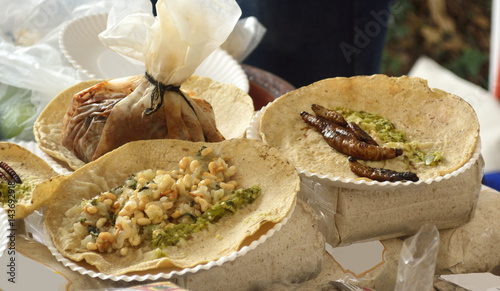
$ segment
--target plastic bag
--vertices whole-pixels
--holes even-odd
[[[207,101],[182,91],[180,87],[195,71],[205,58],[217,49],[232,31],[241,14],[239,7],[234,0],[159,0],[156,5],[157,17],[152,16],[150,3],[145,0],[141,2],[128,0],[115,1],[108,17],[107,28],[99,36],[102,42],[117,53],[144,63],[146,72],[141,75],[110,80],[76,94],[65,116],[62,128],[62,145],[69,149],[82,161],[89,162],[114,149],[130,141],[163,138],[197,141],[217,142],[224,139],[216,127],[213,109]]]
[[[432,290],[437,257],[439,246],[439,233],[436,227],[430,223],[422,226],[417,234],[405,240],[403,244],[398,265],[398,271],[395,291],[424,290]]]
[[[24,129],[30,126],[33,122],[33,116],[36,110],[35,106],[31,103],[30,99],[31,91],[10,86],[4,84],[0,84],[0,139],[2,140],[12,138],[21,135]]]
[[[76,71],[66,60],[58,46],[59,33],[66,23],[76,17],[94,13],[101,13],[109,10],[111,0],[21,0],[17,1],[4,1],[2,8],[3,15],[0,19],[0,84],[2,84],[0,91],[0,139],[14,138],[26,140],[33,140],[32,126],[36,118],[49,101],[62,90],[78,82]]]
[[[328,187],[324,187],[319,183],[310,179],[305,178],[301,178],[301,184],[300,191],[298,195],[302,199],[316,211],[320,231],[324,236],[328,243],[333,246],[337,246],[340,241],[340,237],[334,222],[335,209],[337,208],[337,203],[338,197],[337,193],[328,191]]]
[[[260,42],[266,32],[266,28],[254,17],[248,17],[239,20],[234,29],[231,33],[227,39],[220,47],[225,50],[234,58],[240,63],[244,61],[257,46]]]
[[[100,40],[109,48],[122,55],[144,63],[147,72],[157,81],[163,84],[178,86],[190,77],[203,60],[224,42],[232,31],[242,12],[234,0],[184,0],[160,1],[156,4],[157,14],[157,19],[149,12],[150,8],[149,1],[122,0],[115,2],[108,16],[107,29],[99,35]]]

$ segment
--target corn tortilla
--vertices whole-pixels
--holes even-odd
[[[402,157],[380,162],[371,162],[370,166],[386,168],[398,171],[412,170],[419,176],[420,180],[433,179],[455,171],[467,162],[473,155],[479,136],[479,124],[476,114],[471,106],[461,98],[443,91],[429,88],[426,81],[420,78],[402,77],[390,77],[382,75],[348,77],[341,77],[322,80],[288,93],[279,98],[268,107],[262,115],[259,132],[262,139],[268,144],[279,149],[298,168],[320,174],[351,179],[359,178],[349,168],[347,157],[329,146],[318,131],[308,125],[301,119],[300,112],[305,111],[312,113],[311,104],[315,103],[329,108],[346,107],[353,110],[374,113],[391,120],[397,129],[405,132],[409,141],[416,141],[425,146],[427,151],[439,151],[442,155],[442,161],[436,166],[425,166],[410,170]]]
[[[230,254],[249,241],[244,241],[262,228],[281,221],[291,210],[300,187],[300,179],[294,167],[276,150],[259,141],[244,139],[234,139],[216,143],[208,143],[166,139],[164,140],[137,141],[127,144],[78,169],[64,180],[60,181],[45,212],[45,226],[55,246],[62,255],[77,262],[85,261],[103,273],[116,275],[162,268],[185,268],[208,262]],[[216,228],[201,236],[196,237],[181,246],[169,247],[168,257],[151,258],[152,246],[150,242],[144,242],[136,249],[129,248],[127,256],[122,256],[118,253],[99,253],[90,251],[80,246],[80,241],[72,236],[74,221],[65,218],[65,212],[82,201],[121,184],[132,173],[146,169],[175,169],[182,157],[195,155],[203,145],[210,146],[216,153],[229,157],[229,163],[236,166],[238,170],[233,178],[243,188],[258,184],[262,190],[261,196],[253,203],[242,208],[234,215],[225,216],[216,224]]]
[[[24,218],[46,203],[51,196],[50,189],[50,184],[48,180],[58,175],[44,160],[25,148],[16,144],[8,142],[0,142],[0,161],[7,163],[20,177],[23,182],[35,185],[30,191],[26,192],[23,196],[15,205],[14,211],[16,219]],[[8,214],[12,214],[9,203],[4,203],[3,207]]]

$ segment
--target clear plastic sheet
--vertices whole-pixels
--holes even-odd
[[[315,210],[318,220],[319,229],[325,237],[326,241],[330,243],[332,246],[336,246],[340,241],[339,234],[335,225],[334,217],[337,206],[338,193],[329,191],[329,187],[326,187],[313,180],[301,177],[301,189],[298,195],[304,201]]]
[[[241,15],[241,10],[235,1],[225,0],[184,0],[158,1],[156,7],[158,15],[156,19],[151,12],[151,4],[149,0],[115,0],[108,16],[107,29],[99,35],[100,40],[109,48],[124,56],[144,63],[147,71],[155,80],[163,84],[179,85],[189,78],[204,59],[223,43],[232,31]]]
[[[69,21],[86,15],[108,13],[116,1],[107,0],[21,0],[19,1],[6,1],[2,6],[3,15],[0,19],[0,89],[0,139],[33,140],[33,123],[49,101],[61,91],[84,79],[67,60],[59,48],[60,33]],[[122,1],[123,5],[114,5],[124,8],[117,11],[109,17],[110,28],[106,34],[114,37],[110,46],[120,48],[129,61],[137,63],[137,59],[143,60],[143,51],[147,31],[154,21],[151,4],[148,0],[141,1]],[[224,48],[231,51],[234,59],[244,59],[260,41],[266,29],[254,18],[247,18],[239,21],[236,29],[227,40]],[[198,33],[188,40],[191,47],[189,55],[196,55],[188,68],[182,70],[184,75],[195,69],[199,63],[213,48],[196,49],[198,43],[206,42],[205,35],[215,35],[215,42],[209,44],[214,47],[224,41],[237,19],[226,21],[219,18],[220,22],[215,22],[210,26],[198,28]],[[208,17],[214,16],[209,10],[199,10]],[[212,33],[207,33],[213,27],[218,28]],[[184,1],[185,8],[193,4]],[[117,33],[124,33],[120,37],[116,38]],[[198,18],[203,15],[199,15],[189,19]],[[186,10],[193,15],[193,11]],[[119,24],[124,22],[125,26]]]
[[[106,12],[112,0],[21,0],[19,1],[4,1],[2,5],[3,17],[0,17],[0,85],[0,104],[2,104],[0,112],[0,124],[2,124],[0,138],[6,139],[15,137],[19,139],[33,140],[32,125],[37,116],[53,97],[62,90],[79,81],[75,69],[66,61],[58,46],[59,33],[66,22],[75,17],[93,13]]]
[[[114,149],[130,141],[163,138],[215,142],[224,139],[215,124],[215,113],[208,101],[198,98],[191,98],[179,88],[193,74],[200,64],[224,42],[232,31],[241,14],[241,10],[234,0],[159,0],[156,4],[157,17],[153,16],[150,0],[135,1],[121,0],[114,2],[108,16],[106,29],[98,35],[104,44],[117,53],[144,63],[146,72],[142,75],[113,79],[75,95],[64,119],[62,130],[62,145],[72,151],[79,160],[89,162]],[[76,127],[79,134],[74,134]]]
[[[239,62],[241,63],[257,46],[260,42],[266,32],[266,28],[259,22],[257,18],[253,17],[248,17],[239,20],[234,29],[231,33],[227,39],[220,47],[225,50]]]
[[[464,276],[463,282],[473,285],[481,282],[475,282],[465,278],[478,273],[483,274],[491,273],[497,275],[500,268],[500,246],[498,242],[500,238],[500,193],[485,186],[479,197],[475,214],[469,223],[459,227],[437,231],[434,225],[430,224],[423,226],[417,234],[412,237],[402,237],[389,239],[381,241],[385,248],[383,255],[383,263],[364,273],[360,276],[355,276],[346,270],[344,266],[335,261],[329,263],[323,269],[334,275],[329,277],[342,282],[347,282],[379,291],[395,290],[397,283],[399,290],[430,290],[414,283],[419,282],[433,285],[438,290],[456,290],[438,287],[443,285],[447,288],[453,284],[444,281],[438,277],[443,276],[444,280],[449,279],[444,275]],[[414,289],[409,286],[420,286]],[[417,272],[416,278],[411,276]],[[360,262],[364,258],[357,258]],[[464,290],[457,286],[457,290]]]
[[[439,248],[439,233],[436,227],[430,224],[426,224],[421,227],[418,233],[404,241],[398,265],[398,272],[395,291],[428,290],[432,289],[437,256]]]

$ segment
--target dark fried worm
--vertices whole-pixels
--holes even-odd
[[[416,182],[419,180],[418,176],[414,173],[409,171],[407,172],[399,172],[387,169],[381,168],[375,168],[359,163],[356,158],[350,156],[348,160],[351,171],[361,177],[365,177],[373,180],[380,181],[391,181],[389,182],[403,181],[407,180],[408,181]]]
[[[3,181],[9,181],[9,179],[1,170],[0,172],[0,182]]]
[[[349,138],[357,139],[357,137],[352,130],[349,129],[341,126],[333,122],[322,117],[312,115],[304,111],[300,113],[304,121],[317,129],[321,132],[325,130],[332,130],[341,135],[345,136]]]
[[[318,117],[321,117],[351,131],[355,135],[357,139],[374,145],[378,145],[376,141],[368,134],[355,123],[353,122],[347,123],[343,116],[339,113],[333,110],[327,109],[327,108],[317,104],[311,104],[311,108]]]
[[[301,114],[302,119],[307,123],[320,131],[327,143],[341,153],[364,160],[372,160],[376,161],[390,159],[394,158],[402,154],[402,150],[400,149],[381,147],[371,144],[369,144],[354,137],[354,135],[351,130],[344,128],[340,128],[332,122],[320,117],[319,118],[304,111]]]
[[[343,127],[347,127],[347,123],[342,115],[333,110],[330,110],[320,105],[316,104],[311,104],[311,108],[316,115],[320,117],[324,118],[337,124]]]
[[[366,142],[366,143],[378,146],[378,143],[357,124],[353,122],[351,122],[347,124],[347,128],[351,129],[359,140]]]
[[[353,156],[359,159],[366,160],[379,161],[394,158],[401,155],[402,151],[401,149],[381,147],[370,144],[354,139],[348,137],[328,128],[321,132],[324,138],[329,145],[333,147],[340,152],[347,155]]]
[[[0,161],[0,168],[6,172],[4,174],[0,169],[0,180],[4,180],[8,182],[9,182],[12,180],[17,183],[21,185],[22,181],[18,175],[9,165],[2,161]],[[10,175],[10,179],[9,177]]]

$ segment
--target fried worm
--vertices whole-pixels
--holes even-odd
[[[337,112],[333,110],[327,109],[327,108],[317,104],[311,104],[311,108],[318,117],[321,117],[349,130],[354,134],[356,138],[360,140],[374,145],[378,145],[376,141],[368,134],[364,130],[359,127],[359,125],[353,122],[347,123],[343,116]]]
[[[389,182],[403,181],[407,180],[408,181],[416,182],[419,180],[418,176],[414,173],[409,171],[407,172],[399,172],[387,169],[381,168],[375,168],[359,163],[355,157],[350,156],[348,159],[350,168],[352,172],[361,177],[365,177],[373,180],[380,181],[391,181]]]
[[[6,163],[2,161],[0,161],[0,168],[4,170],[12,179],[14,181],[19,184],[23,183],[22,182],[22,181],[18,174]],[[3,174],[0,170],[0,180],[4,179],[5,181],[9,181],[12,180],[8,178],[7,175]]]
[[[338,151],[349,156],[364,160],[372,160],[376,161],[390,159],[402,155],[402,149],[379,147],[379,146],[367,143],[354,137],[354,135],[351,130],[339,126],[333,122],[323,118],[315,116],[303,111],[301,114],[302,119],[308,124],[316,128],[323,136],[323,137],[329,145]]]
[[[355,135],[358,139],[367,143],[370,144],[378,146],[378,143],[357,124],[353,122],[351,122],[347,124],[347,128],[351,129]]]
[[[345,128],[348,124],[342,115],[333,110],[330,110],[325,107],[322,106],[317,104],[313,104],[312,103],[311,108],[316,115],[320,117],[324,118],[337,124]]]

